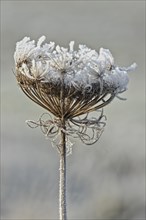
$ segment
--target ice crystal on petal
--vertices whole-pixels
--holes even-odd
[[[16,64],[21,62],[25,60],[29,57],[30,53],[35,47],[35,42],[34,40],[32,41],[31,42],[29,37],[25,37],[22,41],[18,42],[17,42],[16,46],[16,50],[14,54],[14,59]]]
[[[37,43],[37,47],[41,47],[42,43],[45,41],[46,37],[45,36],[41,36],[43,37],[40,37]]]
[[[129,72],[127,71],[132,71],[136,69],[137,65],[138,64],[134,63],[130,66],[128,67],[119,67],[119,70]]]
[[[114,64],[114,59],[111,53],[108,49],[100,48],[98,60],[97,59],[98,64],[100,67],[100,71],[105,71],[105,69],[110,69]]]
[[[73,47],[74,49],[74,41],[72,41],[69,43],[70,51],[71,52],[75,51],[74,50]]]
[[[40,79],[46,75],[48,71],[48,66],[47,65],[43,65],[41,61],[35,62],[37,61],[33,60],[32,61],[31,73],[34,74],[32,76],[34,79],[38,79],[36,78]]]

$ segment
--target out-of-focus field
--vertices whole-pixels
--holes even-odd
[[[44,110],[26,97],[18,87],[13,73],[14,67],[13,55],[15,48],[15,43],[20,40],[25,36],[29,36],[33,39],[37,40],[41,35],[47,35],[47,41],[53,41],[66,47],[71,40],[75,40],[76,46],[80,43],[99,50],[100,47],[109,48],[115,58],[115,63],[120,66],[127,66],[137,61],[138,67],[135,72],[129,73],[130,79],[129,90],[121,96],[128,98],[126,102],[116,99],[108,106],[104,110],[108,120],[105,130],[100,139],[94,146],[85,146],[77,140],[75,142],[72,155],[67,158],[67,199],[68,219],[73,220],[109,219],[142,220],[145,216],[144,212],[145,202],[145,165],[144,130],[145,123],[144,116],[144,107],[145,99],[144,94],[145,74],[145,22],[144,18],[145,14],[145,1],[11,1],[3,1],[1,3],[1,105],[2,109],[1,132],[1,220],[17,220],[48,219],[52,220],[58,218],[58,201],[59,157],[56,149],[51,146],[50,141],[45,139],[39,129],[30,129],[25,123],[25,119],[30,119],[37,120]]]

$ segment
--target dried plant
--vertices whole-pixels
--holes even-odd
[[[127,72],[135,69],[136,65],[135,63],[127,68],[123,68],[115,66],[113,57],[109,50],[101,48],[99,54],[94,50],[90,49],[84,45],[79,45],[79,51],[74,50],[74,42],[71,41],[68,49],[58,46],[55,47],[55,42],[46,43],[44,44],[45,37],[43,35],[38,41],[36,46],[34,41],[30,41],[30,38],[26,37],[21,41],[16,43],[16,50],[14,55],[15,63],[15,75],[19,85],[23,92],[33,101],[48,111],[45,113],[36,122],[31,120],[26,121],[31,128],[40,127],[42,131],[47,137],[51,138],[52,143],[56,146],[60,156],[60,175],[59,198],[59,214],[60,220],[67,220],[66,207],[66,156],[72,152],[72,144],[69,137],[79,138],[84,144],[93,144],[98,140],[104,129],[106,117],[103,113],[103,107],[110,103],[115,97],[121,98],[118,95],[126,90],[129,79]],[[98,115],[94,117],[89,117],[89,113],[93,111]]]

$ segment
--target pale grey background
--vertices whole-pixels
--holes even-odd
[[[67,160],[68,169],[67,176],[67,197],[68,219],[116,219],[137,220],[144,219],[144,205],[145,200],[144,195],[145,170],[144,165],[145,158],[144,139],[144,105],[145,99],[144,95],[145,79],[145,18],[145,1],[1,1],[1,96],[2,111],[1,144],[1,216],[2,220],[11,219],[15,220],[28,219],[58,219],[58,174],[59,158],[56,149],[52,148],[49,140],[46,140],[39,129],[31,130],[25,123],[25,119],[32,119],[37,120],[44,111],[43,109],[30,101],[19,89],[12,71],[14,67],[13,55],[15,48],[15,43],[20,40],[25,36],[29,36],[33,39],[37,40],[41,35],[46,35],[48,41],[53,41],[66,47],[71,40],[75,40],[77,49],[78,43],[84,44],[99,51],[99,47],[109,48],[115,58],[115,62],[120,66],[127,66],[136,60],[138,67],[135,72],[129,73],[130,77],[129,90],[122,96],[127,98],[127,101],[122,101],[115,99],[104,111],[108,118],[105,130],[98,143],[93,146],[85,146],[78,141],[74,144],[72,156],[69,156]]]

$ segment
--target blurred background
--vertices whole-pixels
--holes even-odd
[[[4,220],[27,220],[44,219],[54,220],[58,219],[58,195],[59,165],[59,156],[56,149],[52,147],[50,141],[46,139],[38,128],[33,130],[28,127],[25,122],[26,119],[37,120],[41,114],[45,111],[30,100],[24,95],[18,87],[14,74],[14,63],[13,56],[16,42],[21,40],[23,37],[28,36],[36,40],[43,35],[47,35],[47,41],[54,41],[66,48],[71,40],[75,40],[76,48],[77,49],[78,44],[84,44],[98,51],[100,47],[109,48],[114,57],[116,64],[120,66],[127,66],[135,62],[139,65],[135,72],[129,73],[130,81],[128,90],[121,96],[128,99],[124,101],[116,99],[109,105],[105,107],[104,112],[107,117],[107,124],[103,133],[99,141],[92,146],[86,146],[77,140],[72,140],[75,142],[72,155],[67,157],[67,199],[68,219],[72,220],[111,219],[142,220],[145,216],[145,164],[144,131],[145,125],[144,112],[145,94],[144,96],[145,79],[145,1],[34,1],[3,1],[1,3],[1,105],[2,109],[1,126],[1,219]]]

